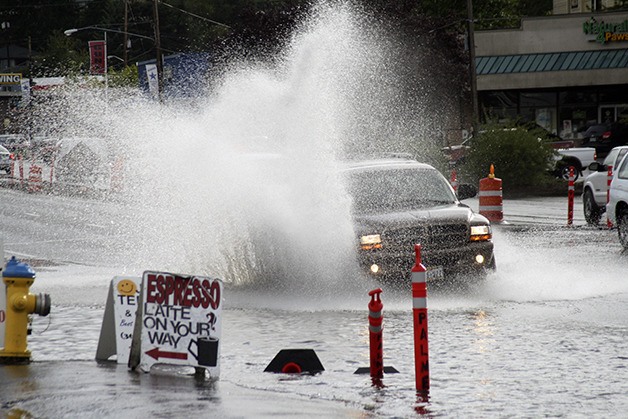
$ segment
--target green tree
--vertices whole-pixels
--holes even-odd
[[[554,180],[548,173],[548,168],[552,168],[554,151],[542,133],[535,130],[527,130],[519,126],[511,125],[506,127],[494,125],[485,127],[479,135],[473,139],[473,144],[467,159],[465,170],[471,181],[477,183],[482,178],[487,177],[491,164],[494,165],[496,177],[501,178],[505,189],[510,188],[515,189],[534,184],[542,185]]]

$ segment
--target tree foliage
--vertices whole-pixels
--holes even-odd
[[[552,178],[548,174],[547,170],[552,167],[554,157],[554,151],[542,133],[536,130],[527,130],[517,125],[503,126],[494,125],[485,127],[479,135],[473,139],[473,144],[467,159],[465,167],[466,173],[470,180],[476,183],[482,178],[487,177],[491,164],[494,165],[496,177],[501,178],[503,182],[504,188],[521,187],[533,184],[545,184]]]

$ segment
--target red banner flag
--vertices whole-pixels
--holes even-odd
[[[99,74],[105,74],[106,70],[106,45],[105,41],[89,41],[90,61],[90,74],[94,75]]]

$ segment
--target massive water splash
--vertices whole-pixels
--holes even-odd
[[[124,155],[125,190],[117,199],[127,212],[117,221],[121,239],[112,244],[112,251],[124,248],[125,266],[219,276],[232,283],[286,284],[300,282],[317,286],[342,283],[358,274],[354,261],[356,242],[350,217],[350,202],[338,173],[342,158],[385,150],[414,152],[425,157],[433,143],[423,142],[430,122],[437,116],[416,99],[425,95],[420,84],[409,83],[400,76],[408,69],[397,64],[408,61],[406,53],[371,16],[347,4],[315,5],[309,18],[297,29],[280,56],[262,64],[234,59],[223,73],[213,76],[207,85],[199,81],[199,97],[185,101],[166,100],[161,104],[136,92],[109,89],[107,93],[70,89],[47,104],[41,120],[54,116],[55,131],[63,136],[102,136],[114,154]]]

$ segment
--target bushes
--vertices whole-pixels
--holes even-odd
[[[521,190],[526,187],[543,186],[553,181],[552,177],[548,172],[548,168],[552,168],[554,151],[544,137],[544,133],[537,130],[527,130],[521,127],[511,128],[493,126],[487,127],[474,139],[466,161],[465,170],[468,181],[478,184],[479,180],[489,174],[490,165],[494,164],[496,177],[503,179],[503,189]]]

